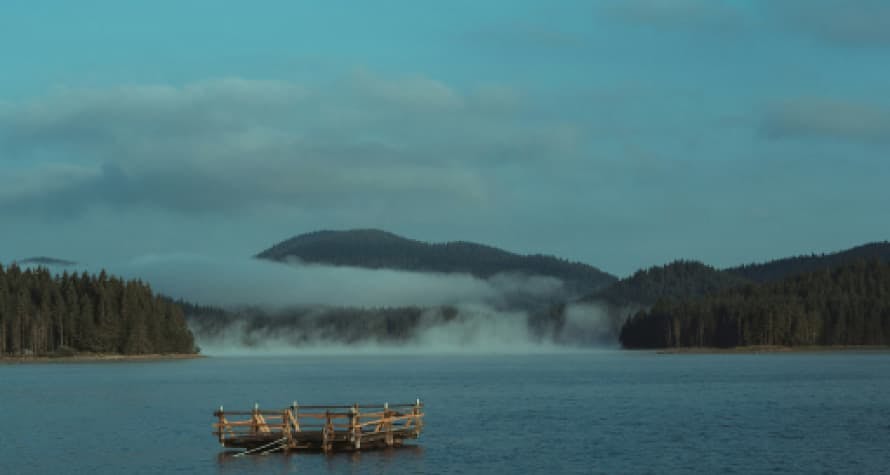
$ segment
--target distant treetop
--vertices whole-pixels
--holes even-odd
[[[876,259],[882,262],[890,262],[890,242],[885,241],[864,244],[845,250],[832,253],[816,255],[816,254],[798,256],[779,259],[764,263],[744,265],[726,269],[726,271],[756,282],[771,282],[780,280],[793,275],[833,268],[855,262],[861,259]]]

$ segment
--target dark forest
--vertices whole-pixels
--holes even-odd
[[[81,352],[115,354],[196,353],[193,336],[187,327],[181,308],[164,297],[154,294],[148,285],[136,280],[125,280],[107,275],[104,271],[95,276],[86,273],[53,275],[45,268],[23,269],[14,264],[6,268],[0,266],[0,355],[45,355],[68,356]]]
[[[761,345],[799,346],[804,345],[890,345],[890,265],[876,258],[796,275],[777,282],[742,285],[707,296],[662,299],[649,310],[638,313],[625,322],[620,335],[621,344],[627,348],[704,347],[727,347]]]

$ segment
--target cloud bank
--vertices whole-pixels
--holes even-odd
[[[141,85],[92,90],[60,89],[42,98],[0,107],[0,155],[9,172],[0,177],[0,208],[7,212],[71,215],[98,205],[122,208],[157,208],[186,214],[233,213],[275,205],[309,208],[337,206],[357,200],[371,199],[397,203],[409,196],[424,203],[444,200],[471,205],[485,202],[489,191],[484,170],[504,161],[551,160],[573,151],[578,137],[571,126],[551,121],[543,124],[524,111],[521,96],[507,88],[491,85],[463,91],[424,76],[386,77],[361,70],[324,84],[230,78],[202,81],[181,86]]]
[[[723,266],[799,252],[802,241],[807,248],[840,248],[883,237],[880,223],[873,219],[886,199],[886,110],[888,6],[883,0],[605,0],[601,2],[514,2],[480,7],[477,2],[419,6],[409,2],[391,10],[371,6],[349,9],[284,2],[277,22],[251,5],[217,12],[227,21],[207,21],[207,12],[170,6],[142,11],[165,30],[128,28],[131,10],[103,10],[109,29],[91,29],[63,14],[50,19],[31,6],[8,10],[7,74],[0,95],[0,213],[5,219],[0,251],[5,260],[34,255],[61,256],[81,261],[180,251],[245,256],[282,237],[323,228],[379,227],[427,240],[471,239],[526,253],[541,251],[591,263],[619,274],[684,255]],[[826,188],[838,193],[814,216],[811,208],[826,199]],[[773,219],[752,218],[751,209],[769,209]],[[345,21],[349,27],[334,35],[328,25]]]
[[[561,281],[549,277],[500,274],[486,281],[466,274],[446,274],[354,268],[303,264],[297,261],[287,264],[247,258],[225,259],[192,254],[164,254],[142,256],[127,262],[109,266],[110,272],[133,278],[140,278],[151,284],[155,290],[172,297],[207,305],[232,307],[249,306],[277,309],[295,306],[379,307],[384,306],[429,306],[474,303],[503,306],[511,296],[518,295],[545,300],[565,296],[565,290]]]

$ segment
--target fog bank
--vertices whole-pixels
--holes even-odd
[[[472,302],[503,306],[512,298],[524,297],[543,301],[564,298],[565,292],[562,281],[550,277],[501,274],[485,280],[466,274],[449,274],[355,268],[305,264],[295,260],[288,263],[280,263],[248,258],[217,258],[192,254],[146,255],[128,262],[111,266],[111,272],[145,280],[163,294],[201,304],[227,307],[236,306],[258,306],[266,308],[279,308],[310,305],[370,307],[393,306],[433,306]]]
[[[415,307],[378,309],[311,308],[287,310],[270,315],[254,309],[242,309],[226,316],[193,317],[190,322],[204,353],[212,355],[226,355],[312,353],[498,353],[502,354],[563,352],[614,346],[614,336],[606,338],[609,332],[600,315],[582,316],[586,308],[570,308],[571,317],[566,319],[566,324],[558,317],[537,321],[524,311],[502,311],[480,304],[463,304],[457,306],[426,308]]]
[[[248,258],[221,258],[192,254],[146,255],[129,261],[105,266],[109,273],[148,282],[155,291],[171,297],[214,308],[208,313],[186,306],[188,322],[205,354],[276,354],[294,352],[327,353],[331,352],[514,353],[568,351],[595,345],[614,346],[615,330],[605,314],[597,305],[564,305],[574,298],[560,280],[550,277],[502,273],[485,280],[466,274],[448,274],[311,265],[296,261],[280,263]],[[101,268],[93,265],[78,268],[97,273]]]

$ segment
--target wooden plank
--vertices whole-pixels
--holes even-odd
[[[316,404],[312,405],[307,405],[301,404],[298,406],[302,409],[350,409],[357,405],[359,408],[366,409],[364,408],[374,409],[376,408],[383,409],[387,404],[365,404],[343,405],[320,405]],[[402,404],[389,404],[388,407],[393,408],[399,407],[403,408],[416,407],[416,403],[406,403]]]
[[[413,420],[417,419],[423,416],[411,415],[407,415],[403,416],[385,418],[382,418],[370,421],[362,422],[359,424],[362,426],[367,426],[381,424],[396,422],[401,421]]]

